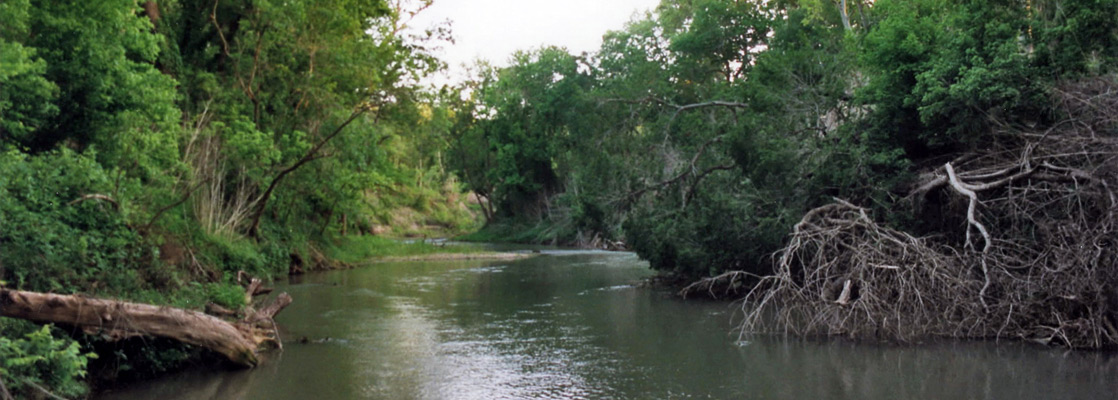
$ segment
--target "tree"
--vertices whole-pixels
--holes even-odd
[[[679,14],[665,21],[664,31],[671,44],[671,49],[680,57],[675,66],[680,69],[680,79],[702,82],[714,75],[728,82],[741,79],[754,62],[754,54],[763,49],[770,33],[775,14],[773,10],[761,2],[720,0],[694,0],[677,2],[666,2],[660,6],[661,13]]]
[[[909,157],[918,158],[975,145],[980,137],[973,133],[985,131],[992,119],[1033,119],[1043,114],[1038,111],[1042,93],[1019,39],[1025,32],[1024,9],[1012,1],[968,2],[952,7],[942,0],[910,2],[879,1],[874,8],[880,22],[866,34],[862,62],[873,75],[865,92],[867,102],[877,104],[875,134],[885,135],[875,140],[905,149]]]
[[[583,96],[590,82],[588,75],[579,70],[584,61],[558,48],[542,48],[537,51],[517,53],[512,66],[495,71],[495,78],[478,88],[479,102],[485,106],[472,109],[473,114],[459,140],[459,144],[468,145],[485,144],[483,149],[472,148],[458,150],[460,156],[472,151],[486,151],[490,157],[464,161],[462,166],[470,169],[462,171],[477,193],[490,196],[500,210],[510,216],[539,216],[546,207],[550,197],[561,190],[562,184],[557,165],[560,155],[577,133],[586,104]],[[488,164],[492,169],[480,169]]]
[[[12,106],[0,106],[0,112],[4,113],[0,137],[33,152],[49,151],[62,142],[78,149],[99,146],[102,162],[127,166],[147,178],[156,178],[155,169],[168,168],[175,158],[175,122],[179,115],[174,105],[174,81],[156,70],[152,64],[159,50],[159,37],[153,33],[150,21],[136,13],[138,6],[132,0],[114,0],[102,2],[63,2],[15,1],[2,7],[13,23],[5,27],[0,43],[6,63],[13,62],[0,79],[7,81],[2,97],[21,96],[7,100]]]
[[[373,126],[393,120],[384,114],[410,113],[419,91],[417,78],[443,67],[428,48],[447,38],[448,32],[443,27],[415,36],[402,28],[417,13],[426,8],[430,3],[359,1],[315,3],[212,1],[188,1],[163,9],[163,18],[177,43],[180,62],[168,62],[183,67],[174,73],[187,77],[193,83],[183,88],[190,110],[204,116],[212,102],[218,102],[222,108],[210,122],[226,121],[239,128],[227,132],[218,145],[230,153],[209,161],[238,160],[236,167],[253,185],[218,190],[239,191],[252,200],[245,203],[250,210],[244,214],[247,234],[256,237],[267,210],[284,182],[309,178],[296,172],[319,159],[360,151],[375,153],[374,148],[346,149],[332,145],[346,131],[375,136],[384,130]],[[340,187],[363,167],[348,162],[334,163],[335,174],[315,174],[318,185]],[[211,174],[228,174],[224,169],[194,165],[195,171]],[[343,191],[355,200],[360,191]],[[329,215],[333,210],[305,210]],[[367,119],[366,110],[379,109]],[[209,17],[200,20],[198,11]],[[201,177],[215,183],[219,179]],[[251,127],[238,122],[251,121]]]

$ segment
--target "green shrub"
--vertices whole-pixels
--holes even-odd
[[[216,304],[232,309],[236,309],[245,305],[245,290],[241,287],[232,283],[211,283],[204,286],[207,299]]]
[[[360,263],[379,257],[401,257],[443,253],[477,253],[485,251],[480,247],[465,245],[439,245],[423,242],[406,242],[374,236],[350,236],[339,240],[336,244],[325,247],[325,254],[332,259],[347,263]]]
[[[99,290],[114,293],[126,293],[140,288],[143,283],[138,274],[140,261],[149,252],[142,244],[140,235],[128,225],[126,218],[129,208],[127,196],[131,185],[127,179],[115,180],[94,159],[94,154],[81,154],[63,149],[33,156],[12,152],[0,154],[0,248],[6,276],[0,278],[18,288],[40,291],[67,292]]]
[[[0,378],[17,398],[31,397],[38,394],[32,386],[39,386],[56,394],[67,397],[78,397],[84,395],[87,389],[82,380],[86,375],[86,368],[89,360],[97,356],[92,353],[82,353],[79,344],[70,338],[55,334],[55,329],[48,325],[35,329],[31,323],[0,318],[0,327],[4,334],[0,338]],[[20,335],[16,332],[27,332]]]

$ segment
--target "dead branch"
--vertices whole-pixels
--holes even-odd
[[[68,205],[73,205],[89,200],[94,200],[107,202],[111,204],[115,210],[120,210],[120,204],[116,200],[111,197],[107,195],[101,194],[84,194],[78,198],[69,202]]]
[[[225,37],[222,28],[218,22],[217,17],[217,9],[219,4],[219,0],[215,0],[209,18],[218,34],[219,37],[222,44],[222,50],[225,56],[228,57],[230,56],[230,48],[229,43]]]
[[[743,287],[745,283],[752,279],[762,278],[761,276],[751,273],[743,271],[730,271],[717,276],[705,278],[690,284],[682,289],[678,293],[680,296],[685,298],[692,294],[703,292],[708,296],[715,299],[722,298],[727,298],[738,293]],[[722,287],[722,290],[716,291],[717,287]]]
[[[148,231],[162,216],[166,212],[186,202],[195,191],[202,187],[202,185],[208,181],[208,179],[204,179],[195,184],[193,188],[191,188],[182,196],[179,199],[172,203],[159,209],[149,220],[144,226],[139,229],[141,231]]]
[[[205,306],[205,313],[219,317],[234,317],[237,313],[236,311],[229,309],[214,303],[207,303]]]
[[[984,279],[984,284],[979,295],[979,299],[984,308],[988,308],[985,299],[985,294],[990,284],[989,272],[986,258],[992,243],[988,232],[985,226],[980,222],[976,216],[976,211],[978,200],[975,190],[982,190],[981,187],[977,187],[966,184],[960,181],[956,175],[950,161],[944,167],[948,174],[948,179],[952,186],[955,190],[969,199],[967,214],[968,226],[966,232],[966,241],[963,248],[972,246],[970,239],[970,227],[973,226],[981,233],[985,243],[982,252],[981,262]]]
[[[68,400],[51,392],[42,386],[28,379],[24,379],[24,383],[30,386],[38,391],[47,398],[57,400]]]
[[[262,287],[263,283],[260,279],[252,278],[248,283],[245,288],[245,297],[244,295],[246,305],[251,305],[256,291]]]
[[[676,104],[661,98],[649,95],[643,98],[637,99],[603,99],[602,102],[607,103],[648,104],[656,104],[674,109],[675,110],[665,126],[666,132],[682,112],[705,108],[717,107],[721,107],[733,110],[736,109],[748,108],[751,106],[746,103],[718,100],[681,105]]]
[[[774,274],[759,278],[744,298],[742,332],[782,332],[803,335],[836,335],[904,341],[931,336],[1017,338],[1078,348],[1118,347],[1116,296],[1113,289],[1118,283],[1118,199],[1112,188],[1118,186],[1118,82],[1112,77],[1062,85],[1054,90],[1054,103],[1067,119],[1044,129],[1022,130],[1003,126],[992,134],[995,141],[982,152],[967,154],[921,175],[908,197],[916,202],[918,214],[927,198],[939,202],[925,219],[961,218],[967,229],[957,231],[950,222],[923,239],[878,224],[869,217],[869,211],[840,200],[807,212],[793,230],[785,247],[776,254]],[[711,290],[713,283],[705,280],[690,286],[688,291]],[[978,250],[970,238],[975,229],[985,244]],[[958,199],[966,199],[964,212]]]
[[[728,170],[734,168],[735,164],[731,164],[712,167],[699,172],[696,166],[702,156],[711,145],[722,142],[724,135],[720,135],[712,138],[703,143],[692,157],[687,167],[677,175],[654,184],[648,185],[635,191],[631,192],[623,198],[625,204],[632,204],[639,200],[647,192],[656,190],[679,183],[689,177],[694,177],[689,189],[684,191],[684,208],[698,184],[705,176],[713,172],[721,170]]]
[[[705,177],[714,172],[731,170],[737,167],[737,163],[731,163],[729,164],[713,166],[702,171],[693,178],[692,182],[685,191],[682,206],[682,208],[686,208],[688,204],[690,204],[699,185]]]
[[[777,267],[774,274],[760,279],[760,283],[747,293],[744,304],[746,315],[743,327],[745,331],[784,331],[804,335],[825,335],[842,334],[867,337],[886,337],[905,340],[918,336],[912,329],[930,329],[941,333],[953,331],[956,327],[936,320],[943,312],[932,307],[971,292],[973,284],[957,278],[958,266],[950,262],[950,252],[902,232],[879,226],[870,219],[866,210],[837,199],[835,203],[811,210],[796,224],[788,245],[776,257]],[[978,310],[961,306],[955,312],[971,322]]]

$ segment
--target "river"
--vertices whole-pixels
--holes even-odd
[[[100,394],[99,399],[737,399],[1062,399],[1113,398],[1118,395],[1118,357],[1105,353],[1076,352],[1019,343],[947,342],[906,346],[752,337],[742,341],[731,330],[737,307],[725,303],[681,300],[668,293],[639,285],[652,272],[631,253],[545,251],[540,257],[510,262],[465,261],[382,263],[350,270],[308,274],[276,287],[291,294],[296,301],[278,316],[285,350],[268,354],[259,368],[243,371],[190,371]]]

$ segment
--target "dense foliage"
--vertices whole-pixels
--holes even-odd
[[[418,82],[443,67],[432,51],[450,38],[445,25],[417,32],[406,25],[432,1],[148,0],[69,1],[5,0],[0,12],[0,285],[28,290],[95,294],[195,307],[210,301],[236,308],[244,297],[232,280],[236,270],[269,277],[299,266],[328,263],[331,254],[359,258],[367,253],[337,251],[337,243],[374,243],[337,238],[351,234],[424,234],[431,226],[451,233],[469,228],[468,195],[486,215],[488,236],[633,249],[659,269],[691,280],[737,269],[757,277],[772,271],[771,257],[806,213],[839,197],[859,205],[891,228],[939,234],[945,225],[958,224],[944,240],[960,242],[962,219],[917,212],[901,202],[920,172],[969,152],[1023,142],[1004,132],[1055,128],[1065,116],[1050,100],[1058,83],[1113,74],[1118,52],[1117,0],[803,0],[799,1],[663,0],[658,8],[605,35],[599,52],[577,55],[552,46],[517,53],[506,68],[480,64],[476,78],[460,87],[433,91]],[[0,380],[21,394],[37,385],[61,394],[79,395],[87,356],[59,331],[0,321]],[[180,350],[146,357],[157,371],[186,354]],[[1013,224],[1030,235],[1042,225]]]
[[[893,226],[924,231],[943,224],[936,216],[917,216],[901,203],[920,168],[992,144],[998,126],[1050,127],[1057,119],[1048,91],[1057,81],[1111,73],[1118,50],[1118,1],[778,1],[664,0],[656,10],[607,35],[599,52],[577,58],[550,47],[521,53],[508,68],[486,70],[477,81],[469,111],[456,125],[458,159],[451,158],[471,189],[488,196],[495,208],[489,232],[522,240],[555,241],[608,247],[624,243],[660,269],[693,279],[735,269],[763,275],[772,269],[771,255],[784,245],[792,227],[807,211],[839,197],[865,206]]]
[[[24,290],[99,295],[199,308],[209,301],[232,308],[243,304],[243,290],[232,282],[239,269],[263,278],[288,272],[290,266],[305,268],[329,264],[328,250],[340,236],[360,234],[418,235],[466,230],[474,221],[456,180],[446,170],[444,158],[455,113],[447,99],[459,98],[453,91],[440,92],[420,84],[421,78],[444,67],[431,51],[450,39],[445,24],[418,31],[405,25],[431,1],[356,0],[336,2],[251,0],[71,1],[10,0],[0,5],[0,285]],[[26,332],[0,320],[2,381],[18,394],[30,393],[26,381],[66,396],[81,394],[73,385],[85,374],[84,354],[59,332],[48,329]],[[171,366],[156,348],[117,349],[94,338],[81,338],[101,351],[116,352],[108,376],[155,360],[159,370]],[[58,380],[48,380],[43,373],[53,370]]]
[[[10,383],[9,390],[17,396],[25,393],[29,399],[40,395],[44,387],[52,388],[58,395],[73,397],[84,395],[87,391],[81,379],[86,375],[86,367],[90,359],[96,358],[96,354],[82,352],[79,343],[67,337],[56,337],[49,326],[34,328],[32,324],[21,321],[12,321],[0,320],[0,327],[6,335],[0,337],[0,379]]]

